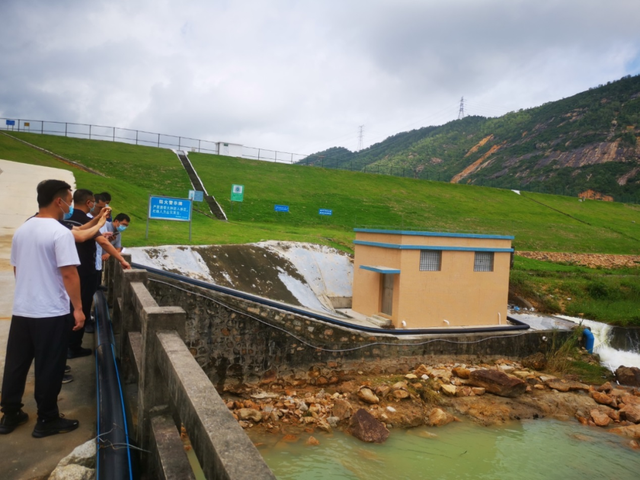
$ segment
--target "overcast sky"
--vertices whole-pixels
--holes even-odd
[[[0,0],[0,117],[53,120],[123,127],[306,154],[336,145],[357,151],[361,124],[365,147],[395,133],[425,126],[442,124],[457,118],[461,96],[465,98],[465,114],[493,116],[563,98],[629,74],[640,74],[640,0],[334,0]]]

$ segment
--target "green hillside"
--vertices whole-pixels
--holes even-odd
[[[215,220],[204,211],[204,204],[199,204],[193,219],[193,244],[243,243],[264,240],[287,240],[325,244],[352,251],[353,227],[397,228],[457,232],[494,233],[514,235],[516,250],[587,252],[627,254],[640,254],[640,206],[596,201],[578,202],[576,198],[524,192],[520,195],[507,190],[293,165],[286,165],[201,154],[189,155],[210,194],[215,195],[231,220],[227,222]],[[125,246],[188,244],[188,225],[174,222],[151,221],[149,239],[145,240],[146,213],[149,193],[185,197],[191,187],[186,173],[173,152],[150,147],[23,133],[0,134],[0,159],[73,170],[78,188],[110,192],[115,213],[126,212],[132,216],[131,226],[122,237]],[[595,270],[532,260],[516,256],[511,279],[511,290],[533,302],[539,310],[573,314],[618,324],[640,324],[640,269]],[[89,173],[11,138],[17,137],[100,172],[106,176]],[[245,185],[245,202],[232,206],[229,200],[231,187],[235,183]],[[290,213],[274,213],[274,204],[289,205]],[[317,214],[320,208],[333,210],[331,217]]]
[[[332,148],[303,159],[300,163],[359,171],[375,172],[407,177],[571,195],[590,189],[614,197],[617,201],[640,202],[640,76],[624,78],[570,97],[534,108],[512,112],[498,118],[468,117],[437,127],[428,127],[398,134],[359,152],[351,152],[343,148]]]
[[[521,196],[509,190],[470,186],[294,165],[286,165],[193,153],[190,157],[208,191],[216,197],[229,217],[230,222],[220,222],[201,214],[194,215],[193,243],[240,243],[271,239],[305,241],[333,245],[350,252],[354,227],[369,227],[476,233],[514,234],[516,250],[529,250],[616,253],[640,253],[640,206],[594,201],[579,202],[576,198],[523,192]],[[185,197],[191,187],[187,176],[176,156],[169,150],[115,143],[24,133],[10,134],[104,173],[106,178],[73,168],[79,186],[99,191],[108,190],[115,196],[112,204],[115,210],[128,212],[135,220],[126,235],[129,245],[187,243],[188,225],[151,221],[149,242],[144,239],[148,194],[159,194]],[[0,158],[67,168],[65,164],[6,135],[0,135]],[[233,183],[245,184],[245,202],[232,206],[228,196]],[[274,204],[289,205],[290,213],[274,213]],[[333,216],[322,216],[317,213],[320,208],[333,210]],[[204,213],[205,204],[198,204],[198,209]]]

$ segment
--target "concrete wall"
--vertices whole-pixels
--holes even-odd
[[[148,285],[149,290],[160,305],[178,305],[186,311],[185,343],[214,384],[221,388],[226,384],[271,382],[276,381],[293,384],[305,383],[335,383],[346,373],[352,371],[396,373],[423,363],[438,363],[445,357],[455,356],[458,361],[476,361],[507,357],[520,358],[547,348],[547,343],[542,338],[550,332],[518,332],[511,334],[430,335],[406,337],[387,334],[374,335],[258,304],[188,284],[151,276]]]
[[[509,276],[511,252],[511,243],[510,237],[474,236],[435,234],[424,232],[382,233],[378,231],[357,231],[354,264],[353,310],[369,316],[381,313],[382,273],[360,268],[364,266],[376,266],[401,270],[394,277],[393,310],[390,319],[398,329],[404,320],[406,328],[488,325],[506,324]],[[421,247],[441,247],[441,271],[419,271]],[[492,272],[474,272],[475,251],[494,250],[494,268]]]

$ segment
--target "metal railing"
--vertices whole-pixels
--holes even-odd
[[[193,152],[213,154],[220,154],[220,144],[226,143],[180,136],[157,133],[125,128],[68,122],[63,122],[0,117],[0,130],[64,136],[66,137],[108,141],[161,148],[171,148]],[[285,152],[241,145],[242,151],[241,158],[281,163],[293,164],[303,159],[309,155]]]

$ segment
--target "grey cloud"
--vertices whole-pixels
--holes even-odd
[[[496,0],[414,1],[406,0],[332,1],[254,0],[232,1],[154,1],[6,0],[0,4],[0,18],[7,19],[0,51],[0,116],[23,116],[110,125],[216,140],[220,139],[269,148],[308,153],[340,143],[355,149],[358,125],[364,124],[366,144],[403,130],[455,119],[460,95],[467,97],[471,113],[494,115],[560,98],[640,70],[640,38],[636,26],[640,5],[636,0],[576,0],[554,1]]]

